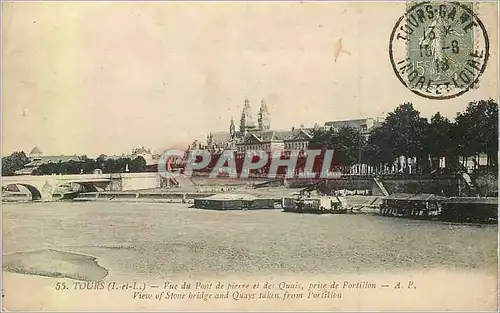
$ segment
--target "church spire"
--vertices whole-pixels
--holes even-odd
[[[244,106],[241,117],[240,122],[240,133],[243,135],[250,129],[254,128],[255,126],[253,119],[250,105],[250,101],[247,99],[245,99]]]
[[[232,141],[235,137],[235,133],[236,131],[235,127],[234,120],[232,117],[231,120],[229,130],[230,134],[230,138]]]
[[[268,110],[267,105],[264,99],[262,99],[261,104],[260,110],[258,116],[258,122],[259,130],[263,131],[264,130],[269,130],[270,128],[270,116]]]

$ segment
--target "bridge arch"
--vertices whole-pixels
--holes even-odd
[[[18,184],[28,189],[32,196],[32,200],[40,200],[42,197],[41,193],[38,189],[38,188],[32,185],[21,183],[23,184]]]
[[[40,200],[42,197],[42,195],[38,188],[32,185],[24,183],[12,183],[1,188],[4,189],[7,191],[9,191],[9,186],[15,186],[19,191],[19,187],[17,186],[21,186],[27,189],[31,195],[33,201],[34,200]]]
[[[104,188],[101,188],[101,190],[95,184],[91,182],[75,182],[74,184],[78,185],[79,187],[79,192],[96,192],[100,191]]]

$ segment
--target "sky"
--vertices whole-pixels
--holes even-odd
[[[364,117],[383,116],[404,102],[411,101],[424,117],[429,117],[438,111],[451,118],[464,109],[469,101],[498,97],[498,25],[496,3],[481,3],[478,13],[489,33],[491,56],[478,88],[452,100],[430,100],[413,94],[400,83],[391,66],[388,53],[389,39],[393,27],[406,8],[403,3],[289,2],[204,2],[15,2],[3,2],[2,29],[2,156],[17,150],[28,152],[37,145],[45,155],[73,154],[93,156],[129,153],[134,148],[142,146],[159,151],[166,148],[185,147],[196,139],[204,140],[209,131],[227,131],[232,117],[238,125],[245,98],[251,101],[253,114],[256,119],[261,99],[265,99],[270,112],[272,129],[283,129],[335,120]],[[333,48],[340,38],[349,54],[343,52],[334,63]]]

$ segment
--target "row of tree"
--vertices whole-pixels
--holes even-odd
[[[35,168],[32,174],[37,175],[66,174],[70,174],[93,173],[95,169],[101,169],[103,173],[139,172],[143,172],[147,171],[146,161],[143,157],[129,158],[124,157],[116,159],[108,158],[102,154],[96,159],[92,159],[85,156],[81,156],[80,161],[71,160],[66,162],[58,162],[44,163]],[[8,156],[2,158],[2,176],[10,176],[14,175],[16,171],[24,168],[30,161],[24,152],[15,152]]]
[[[30,161],[29,159],[24,152],[20,151],[15,151],[17,152],[14,152],[10,155],[6,157],[2,157],[2,176],[10,176],[14,175],[15,171],[19,170],[25,167],[25,165],[29,163]]]
[[[411,103],[402,104],[389,114],[381,125],[373,129],[367,140],[363,136],[358,130],[348,127],[335,130],[324,131],[319,129],[315,132],[310,144],[310,148],[326,148],[335,150],[335,162],[340,165],[368,164],[376,168],[382,168],[393,165],[398,158],[403,158],[407,161],[402,163],[401,171],[408,171],[408,159],[416,159],[416,170],[421,173],[430,171],[433,167],[433,162],[444,156],[446,167],[455,169],[460,166],[460,156],[465,161],[472,157],[477,168],[479,154],[487,154],[487,169],[494,169],[498,168],[498,105],[493,99],[470,102],[465,111],[458,114],[454,121],[450,121],[438,112],[429,120],[420,116],[420,112],[415,109]]]
[[[103,156],[101,156],[94,160],[83,155],[82,161],[73,161],[54,163],[45,163],[41,165],[34,171],[33,175],[67,174],[93,173],[95,169],[101,169],[103,173],[115,173],[130,172],[134,173],[139,172],[145,172],[147,168],[145,159],[141,156],[132,159],[123,157],[116,159],[108,159]]]

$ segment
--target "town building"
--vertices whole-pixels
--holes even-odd
[[[229,131],[213,132],[208,135],[206,145],[199,143],[197,148],[205,148],[213,152],[219,152],[223,150],[234,150],[241,154],[247,151],[253,151],[257,150],[272,151],[280,150],[291,151],[289,150],[301,151],[308,148],[309,143],[313,136],[315,130],[328,130],[333,128],[337,130],[343,127],[351,127],[358,130],[367,138],[373,129],[379,126],[382,121],[376,118],[369,118],[333,121],[326,122],[323,126],[316,126],[312,128],[307,128],[303,126],[289,130],[272,130],[271,123],[271,119],[266,102],[262,99],[256,123],[253,118],[251,106],[249,99],[245,99],[239,125],[239,129],[236,129],[235,120],[231,119],[229,127]]]
[[[250,101],[245,99],[238,130],[233,119],[230,120],[229,131],[216,132],[210,133],[207,137],[207,143],[205,147],[212,152],[219,152],[223,150],[234,150],[241,154],[247,151],[269,151],[292,150],[300,150],[307,149],[309,142],[313,135],[313,128],[306,128],[302,127],[289,130],[272,130],[271,125],[271,119],[265,99],[261,101],[259,112],[257,116],[257,123],[254,122]]]
[[[108,159],[113,159],[128,158],[132,160],[136,159],[137,157],[141,157],[145,160],[146,164],[146,167],[150,170],[156,169],[157,164],[160,156],[159,155],[152,152],[151,149],[146,149],[143,145],[142,147],[133,149],[131,154],[126,154],[124,153],[121,155],[108,156],[102,155],[103,158],[107,160]]]
[[[338,130],[343,127],[350,127],[360,131],[367,140],[372,130],[381,125],[383,121],[379,118],[363,118],[361,119],[339,120],[333,121],[329,121],[325,123],[325,127],[330,129],[332,128]]]
[[[145,149],[144,146],[140,148],[133,149],[132,153],[129,157],[132,159],[134,159],[138,157],[142,157],[146,162],[146,166],[153,166],[157,164],[158,160],[158,156],[152,153],[150,149]]]

